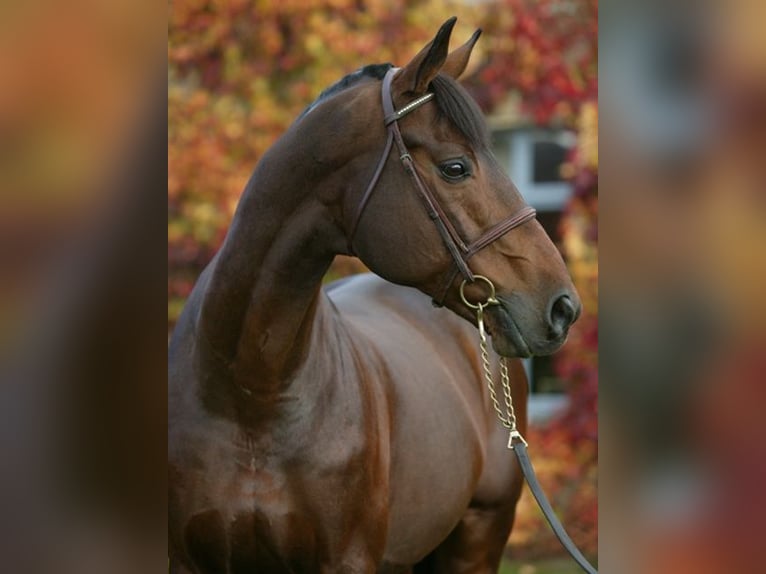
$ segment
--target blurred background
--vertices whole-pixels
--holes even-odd
[[[163,571],[166,567],[166,312],[165,215],[167,176],[166,151],[166,7],[147,0],[116,0],[111,2],[34,0],[30,2],[4,2],[0,8],[0,563],[2,572],[77,574]]]
[[[592,557],[596,555],[596,389],[598,380],[598,560],[602,573],[761,574],[766,563],[766,456],[764,298],[766,279],[766,41],[761,29],[766,16],[760,0],[611,1],[600,13],[599,98],[596,108],[597,3],[577,1],[367,2],[247,2],[115,0],[110,3],[37,1],[6,3],[0,9],[0,557],[8,572],[165,572],[165,359],[168,334],[194,280],[219,243],[243,184],[261,154],[322,88],[366,62],[405,62],[449,15],[459,15],[456,43],[481,26],[485,31],[464,82],[488,115],[498,155],[565,254],[587,309],[560,355],[528,365],[534,382],[532,455],[554,504],[574,537]],[[574,572],[568,560],[551,561],[558,547],[526,495],[508,551],[517,572]],[[334,277],[360,270],[354,259],[336,263]],[[599,163],[606,200],[597,201]]]
[[[766,43],[762,31],[766,4],[752,0],[714,1],[632,2],[618,0],[602,6],[600,24],[601,208],[600,231],[600,533],[600,566],[604,572],[650,572],[654,574],[749,573],[766,572],[766,494],[766,419],[762,413],[766,392],[766,348],[764,337],[766,270]]]
[[[532,385],[532,455],[548,493],[575,540],[593,558],[597,550],[596,426],[597,360],[597,226],[598,146],[597,73],[597,3],[591,0],[557,1],[495,0],[490,2],[305,0],[299,2],[217,1],[199,2],[181,1],[171,4],[168,52],[168,326],[171,330],[197,277],[222,242],[242,190],[260,156],[324,88],[367,63],[406,63],[451,15],[458,15],[452,47],[464,43],[477,27],[484,31],[462,81],[487,115],[496,154],[567,259],[586,308],[563,351],[555,356],[526,361]],[[575,572],[527,493],[509,544],[507,571]],[[328,281],[365,270],[357,258],[338,257],[327,276]]]

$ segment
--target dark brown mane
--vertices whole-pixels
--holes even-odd
[[[474,101],[461,85],[446,74],[439,74],[431,81],[430,90],[434,93],[440,116],[446,117],[461,134],[466,137],[471,145],[480,149],[488,149],[490,140],[482,112]],[[393,65],[389,63],[367,65],[345,76],[335,83],[321,92],[319,96],[302,112],[298,120],[319,104],[333,96],[355,85],[364,79],[376,79],[381,80]]]
[[[462,135],[467,138],[471,145],[482,150],[488,149],[490,144],[490,138],[483,115],[477,104],[457,81],[444,74],[439,74],[431,81],[430,88],[435,94],[435,99],[440,115],[447,118]]]
[[[393,65],[389,63],[383,64],[373,64],[365,66],[345,76],[321,92],[317,98],[302,112],[298,119],[300,119],[316,106],[332,96],[356,84],[360,81],[367,78],[382,80],[386,73]]]

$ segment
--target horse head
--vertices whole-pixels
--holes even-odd
[[[564,343],[570,326],[580,314],[580,302],[561,256],[502,167],[493,156],[488,132],[481,110],[456,80],[466,67],[480,30],[459,48],[449,54],[448,43],[455,21],[452,17],[413,59],[402,68],[387,68],[383,81],[362,82],[339,99],[343,129],[334,128],[329,154],[334,154],[344,141],[353,144],[353,157],[344,158],[340,186],[343,190],[341,221],[349,251],[359,256],[372,271],[395,283],[416,287],[462,317],[474,322],[476,313],[460,298],[460,283],[465,280],[465,297],[470,301],[485,301],[489,295],[489,282],[474,279],[478,275],[488,278],[496,292],[496,303],[486,308],[485,321],[496,351],[508,357],[553,353]]]

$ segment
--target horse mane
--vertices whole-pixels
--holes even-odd
[[[473,146],[486,151],[490,146],[490,138],[483,115],[477,104],[460,84],[449,76],[439,73],[430,84],[429,88],[435,95],[435,99],[440,117],[446,117],[452,124],[469,142]],[[298,120],[302,118],[318,105],[333,96],[357,84],[364,79],[372,79],[381,80],[393,65],[389,63],[367,65],[345,76],[335,83],[321,92],[319,96],[299,115]]]
[[[472,146],[481,150],[486,150],[490,148],[490,135],[483,114],[477,104],[464,88],[456,80],[440,72],[430,83],[430,91],[434,92],[438,110],[440,117],[446,117],[452,124],[469,142]]]
[[[358,83],[364,79],[373,79],[382,80],[389,69],[394,66],[390,62],[383,64],[373,64],[365,66],[345,76],[338,81],[322,91],[316,99],[302,112],[298,118],[300,120],[319,104],[340,92]]]

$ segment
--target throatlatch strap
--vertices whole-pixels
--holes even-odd
[[[348,249],[350,254],[355,254],[352,243],[356,233],[360,220],[385,166],[389,155],[393,145],[393,136],[392,131],[388,130],[387,142],[381,155],[372,178],[369,183],[367,188],[358,206],[348,237]]]

